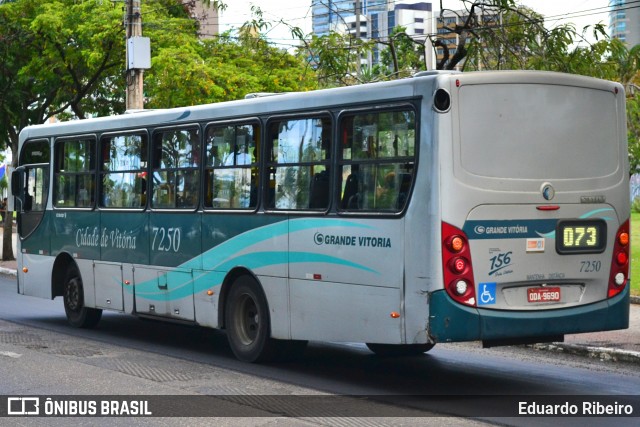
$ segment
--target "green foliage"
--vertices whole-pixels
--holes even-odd
[[[640,93],[637,93],[627,98],[627,104],[626,102],[627,112],[628,151],[629,153],[630,171],[631,174],[640,173]]]
[[[636,213],[631,213],[631,270],[630,274],[631,288],[631,295],[640,296],[640,214]]]
[[[381,63],[384,68],[380,68],[380,74],[384,74],[384,78],[400,78],[412,76],[415,72],[426,70],[424,45],[411,38],[406,32],[406,28],[402,27],[395,27],[390,34],[388,42],[382,43],[388,47],[380,53]]]
[[[361,55],[370,53],[371,45],[358,38],[354,38],[347,34],[343,34],[333,31],[328,34],[322,36],[312,35],[310,41],[305,45],[306,54],[310,57],[309,61],[312,67],[316,70],[321,87],[343,86],[359,83],[357,79],[356,72]]]
[[[121,4],[107,1],[103,2],[68,0],[17,0],[0,4],[0,148],[9,146],[16,151],[19,131],[27,125],[42,123],[53,116],[61,120],[123,113],[126,85],[125,36]],[[199,23],[191,18],[190,4],[175,0],[145,0],[142,4],[143,35],[151,39],[152,69],[145,71],[145,108],[163,108],[221,101],[240,98],[250,92],[270,91],[274,92],[308,90],[317,87],[315,76],[303,59],[271,46],[257,33],[268,28],[257,7],[254,11],[258,17],[236,37],[225,35],[215,40],[200,40],[197,35]],[[223,1],[204,1],[224,9]]]
[[[122,13],[109,3],[81,2],[70,0],[51,0],[36,2],[24,0],[0,4],[0,52],[2,65],[0,72],[0,146],[11,147],[15,154],[20,129],[31,124],[38,124],[55,115],[62,118],[70,116],[83,118],[93,114],[109,113],[121,103],[121,98],[110,89],[122,81],[121,72],[124,55],[122,21]]]

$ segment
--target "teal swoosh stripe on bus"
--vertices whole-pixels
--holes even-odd
[[[346,266],[378,274],[378,272],[365,266],[336,257],[328,255],[305,252],[257,252],[259,253],[244,254],[229,260],[222,264],[215,267],[216,270],[225,272],[230,270],[236,266],[243,266],[252,269],[256,269],[286,263],[323,263]]]
[[[287,263],[287,255],[290,263],[313,262],[322,262],[337,265],[343,265],[378,274],[378,272],[367,267],[338,258],[326,255],[310,253],[282,252],[265,252],[237,255],[251,246],[270,239],[290,233],[316,228],[338,227],[371,229],[375,227],[350,221],[322,219],[299,219],[301,220],[283,221],[243,233],[182,264],[177,268],[188,270],[199,269],[201,264],[208,269],[214,270],[207,274],[207,283],[211,283],[208,276],[223,273],[222,278],[226,272],[235,266],[240,265],[253,269],[267,266]],[[147,299],[166,299],[167,291],[158,292],[156,279],[136,284],[136,294]],[[173,300],[189,296],[192,292],[188,285],[203,279],[202,275],[170,291]],[[172,284],[176,277],[186,273],[178,271],[174,272],[168,271],[167,276],[167,281]],[[193,292],[198,292],[210,287],[203,285],[201,289],[194,289]],[[132,288],[125,288],[128,292],[132,293]],[[221,284],[222,279],[212,283]]]
[[[602,208],[592,211],[588,212],[580,216],[579,219],[585,219],[590,218],[597,214],[604,212],[614,211],[614,209],[612,208]],[[555,239],[556,230],[553,231],[545,234],[539,233],[537,234],[541,237],[547,238],[551,238]],[[613,220],[613,218],[609,217],[599,217],[599,218],[604,220],[609,221]]]
[[[217,265],[251,246],[270,239],[291,233],[316,228],[336,227],[359,228],[373,229],[373,227],[367,225],[349,221],[322,219],[301,219],[299,220],[283,221],[256,229],[248,231],[226,241],[212,248],[201,255],[203,264],[205,266]],[[193,269],[200,268],[200,259],[196,257],[179,266],[180,268]]]
[[[321,263],[346,266],[380,275],[379,272],[363,265],[328,255],[304,252],[258,252],[260,253],[244,254],[229,260],[215,267],[215,271],[208,272],[190,280],[168,291],[160,292],[157,287],[157,280],[152,280],[136,285],[136,294],[146,299],[159,300],[169,299],[173,300],[188,297],[193,293],[197,293],[216,286],[220,286],[227,272],[235,266],[242,266],[251,269],[256,269],[269,266],[287,263],[287,255],[289,263]],[[186,273],[174,272],[167,272],[167,280],[170,284],[173,278],[178,278]],[[201,282],[192,289],[190,284]]]
[[[612,208],[601,208],[603,209],[598,209],[587,213],[579,217],[580,219],[584,219],[589,218],[595,215],[603,212],[607,212],[614,211],[614,209]],[[613,220],[613,218],[609,217],[598,217],[605,220]]]

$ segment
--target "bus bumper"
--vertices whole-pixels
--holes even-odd
[[[528,338],[560,336],[567,334],[622,329],[628,328],[629,324],[630,285],[628,283],[623,292],[611,299],[587,305],[553,310],[523,311],[489,310],[463,306],[453,301],[444,290],[433,292],[430,297],[429,308],[430,312],[429,333],[434,342],[483,341],[497,341],[511,339],[520,339],[524,341]]]

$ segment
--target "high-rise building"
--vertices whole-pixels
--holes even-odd
[[[640,7],[638,7],[637,1],[621,0],[609,0],[610,11],[609,14],[610,18],[609,29],[611,37],[619,39],[627,44],[628,48],[640,43]]]
[[[428,43],[427,37],[433,31],[432,4],[428,2],[381,0],[312,0],[312,24],[313,33],[318,36],[326,35],[331,31],[351,34],[362,39],[386,41],[395,27],[404,27],[409,36],[417,38],[422,42]],[[362,59],[362,65],[371,66],[378,64],[380,51],[386,47],[380,43],[373,51],[371,57]],[[427,57],[427,64],[431,64],[432,50],[430,46],[425,50]],[[361,12],[359,16],[355,12],[359,5]]]
[[[365,18],[360,22],[365,22],[368,14],[387,10],[389,4],[393,5],[393,1],[383,0],[312,0],[312,30],[315,35],[320,36],[328,34],[331,31],[345,31],[349,21],[355,22],[356,9],[359,5],[360,11],[360,15]]]
[[[191,14],[192,18],[198,21],[200,26],[198,33],[200,38],[211,38],[219,34],[219,22],[218,10],[212,5],[207,6],[201,2],[194,2],[189,5]]]

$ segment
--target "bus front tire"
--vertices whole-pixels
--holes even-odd
[[[79,328],[92,328],[96,326],[101,319],[102,309],[89,308],[84,305],[84,293],[82,280],[78,271],[75,267],[69,269],[65,280],[63,298],[65,311],[68,323],[73,326]]]
[[[384,344],[366,343],[367,347],[378,356],[387,357],[417,356],[429,351],[433,348],[435,344]]]
[[[266,298],[259,284],[251,276],[240,276],[233,285],[226,302],[225,313],[225,324],[229,344],[236,358],[245,362],[262,362],[271,360],[275,357],[277,350],[277,344],[270,336],[270,318]]]

